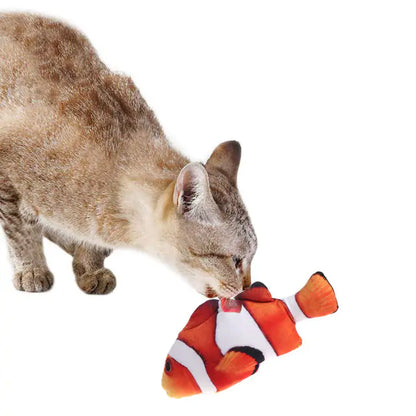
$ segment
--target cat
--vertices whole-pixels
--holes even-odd
[[[6,237],[14,272],[13,282],[18,291],[39,292],[48,290],[53,284],[53,275],[48,269],[43,251],[43,235],[73,256],[73,268],[78,286],[88,294],[108,294],[116,287],[116,280],[112,272],[104,267],[104,259],[117,247],[131,247],[146,251],[175,267],[197,291],[209,297],[231,297],[250,285],[250,266],[257,247],[256,235],[237,188],[237,175],[242,151],[238,142],[230,141],[220,144],[205,163],[191,162],[169,144],[157,119],[130,78],[110,71],[100,60],[88,40],[76,30],[63,23],[37,15],[3,12],[0,16],[0,218]]]

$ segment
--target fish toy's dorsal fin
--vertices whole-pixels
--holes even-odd
[[[231,375],[246,377],[256,372],[260,363],[265,360],[261,351],[251,347],[235,347],[227,352],[216,367],[216,370]]]
[[[218,309],[218,303],[219,301],[215,299],[212,299],[207,301],[201,305],[194,311],[189,320],[187,324],[183,330],[188,330],[198,326],[206,321],[213,315],[217,313]]]
[[[306,317],[311,318],[323,316],[336,312],[338,308],[337,300],[333,289],[323,273],[318,272],[311,276],[311,277],[306,284],[295,296],[296,301]]]
[[[273,300],[272,296],[267,287],[263,283],[259,282],[254,282],[248,289],[236,296],[236,299],[241,300],[248,300],[258,302],[268,302]]]

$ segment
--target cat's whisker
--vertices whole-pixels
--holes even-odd
[[[222,298],[223,297],[227,297],[229,298],[234,296],[241,292],[236,286],[230,283],[225,282],[221,282],[219,286],[219,291],[218,291]]]

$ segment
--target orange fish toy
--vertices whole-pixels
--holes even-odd
[[[257,282],[233,299],[210,300],[199,306],[192,315],[184,329],[180,332],[167,357],[161,384],[169,396],[177,398],[203,393],[222,391],[255,373],[261,363],[267,358],[282,355],[295,349],[301,345],[302,341],[296,330],[295,324],[304,319],[318,317],[333,313],[339,308],[333,289],[323,274],[318,272],[311,277],[303,288],[294,295],[284,299],[274,299],[264,284]]]

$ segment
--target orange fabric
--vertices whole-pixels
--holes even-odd
[[[208,310],[214,306],[209,301],[204,304],[202,309],[196,314],[194,313],[187,325],[179,334],[178,339],[184,342],[201,356],[204,361],[207,373],[219,392],[237,383],[251,374],[245,374],[242,375],[224,371],[220,371],[216,369],[217,366],[224,357],[222,354],[215,341],[215,337],[217,313],[209,315]],[[204,322],[200,322],[201,315],[207,318]]]
[[[332,287],[327,280],[324,275],[320,273],[313,274],[306,284],[296,295],[296,300],[299,306],[305,315],[310,318],[318,317],[330,314],[336,312],[338,306],[334,291]]]
[[[257,365],[257,361],[250,356],[242,352],[236,351],[229,351],[222,359],[218,365],[216,366],[216,370],[220,372],[226,372],[230,374],[239,375],[247,377],[253,373]]]
[[[244,306],[252,316],[259,326],[263,333],[270,343],[277,354],[280,355],[284,354],[300,346],[302,341],[296,330],[295,325],[286,307],[282,301],[276,299],[270,302],[259,303],[248,301],[243,302]]]
[[[219,300],[208,300],[201,305],[194,311],[189,320],[183,331],[192,329],[192,328],[197,326],[206,321],[212,316],[217,314]]]
[[[167,360],[169,360],[170,367],[170,371],[164,371],[162,378],[162,385],[170,397],[180,398],[196,394],[201,393],[201,391],[192,375],[188,370],[188,369],[169,356],[168,356]]]
[[[266,287],[251,287],[243,292],[236,296],[236,299],[243,300],[248,300],[258,302],[268,302],[272,300],[274,300],[273,299],[270,292],[269,291]]]
[[[178,339],[186,343],[190,347],[194,349],[203,359],[208,373],[210,376],[210,371],[214,369],[223,356],[220,351],[215,341],[215,336],[218,300],[216,303],[215,313],[208,313],[213,311],[213,301],[207,301],[197,309],[184,329],[178,334]],[[205,320],[201,322],[201,317],[204,316]]]

